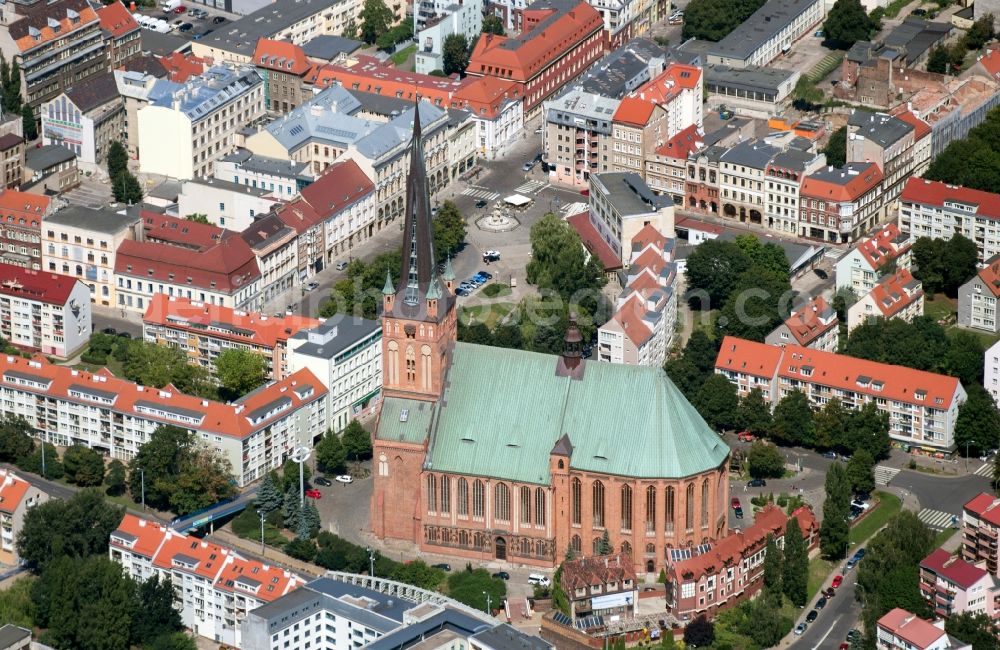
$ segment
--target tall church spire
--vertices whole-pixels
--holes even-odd
[[[419,305],[426,296],[431,283],[437,281],[433,274],[434,266],[433,238],[428,184],[423,154],[422,137],[419,109],[419,99],[416,99],[413,110],[413,130],[410,151],[410,167],[407,180],[404,229],[404,246],[400,279],[403,305],[414,307]]]

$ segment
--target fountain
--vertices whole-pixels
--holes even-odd
[[[477,227],[481,230],[491,232],[506,232],[516,229],[520,224],[518,220],[510,214],[508,210],[500,206],[495,206],[491,213],[482,217],[475,222]]]

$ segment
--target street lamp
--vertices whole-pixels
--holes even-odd
[[[366,547],[366,550],[369,556],[370,566],[370,570],[369,574],[371,578],[374,578],[374,563],[375,555],[374,551],[370,547]]]
[[[260,517],[261,525],[261,552],[262,556],[265,555],[265,543],[264,539],[265,531],[265,513],[261,510],[257,510]]]
[[[145,502],[144,476],[144,468],[139,468],[141,480],[141,502],[143,511],[147,510],[146,509]]]
[[[45,454],[45,440],[43,437],[41,445],[41,474],[44,479],[46,475]]]
[[[491,615],[492,615],[491,604],[491,596],[488,592],[484,590],[482,593],[486,597],[487,609],[487,613]]]
[[[299,446],[291,453],[291,459],[295,462],[299,464],[300,474],[300,506],[304,505],[304,465],[311,453],[309,449],[303,446]]]

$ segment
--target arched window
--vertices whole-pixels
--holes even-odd
[[[437,479],[435,475],[427,475],[427,496],[428,512],[433,513],[437,512]]]
[[[686,487],[686,495],[685,502],[686,509],[685,528],[689,531],[694,529],[694,494],[695,490],[693,482]]]
[[[432,364],[431,363],[431,347],[425,344],[421,349],[421,388],[425,390],[429,390],[431,385]]]
[[[675,491],[672,486],[665,489],[665,533],[670,534],[674,533],[675,515]]]
[[[535,489],[535,524],[539,526],[545,526],[546,522],[546,495],[544,489],[540,487]]]
[[[450,508],[451,495],[450,484],[450,477],[442,475],[441,480],[440,492],[441,496],[440,511],[443,514],[450,514]]]
[[[477,479],[473,485],[473,509],[472,516],[476,518],[484,519],[485,505],[484,485],[482,481]]]
[[[527,557],[531,555],[531,541],[527,538],[521,538],[519,545],[519,551],[521,555]]]
[[[620,549],[622,553],[627,555],[631,557],[632,553],[632,549],[629,542],[626,541],[621,544]]]
[[[406,353],[406,362],[407,382],[411,384],[415,383],[415,376],[416,372],[415,367],[415,354],[412,346],[407,346]]]
[[[572,535],[571,542],[570,546],[575,556],[579,557],[582,553],[582,538],[578,535]]]
[[[632,488],[627,484],[621,487],[621,529],[624,531],[630,531],[632,528]]]
[[[459,478],[457,484],[457,514],[461,517],[467,517],[469,513],[468,490],[468,484],[466,478]]]
[[[646,554],[651,555],[655,555],[655,544],[651,543],[647,543],[645,549]]]
[[[399,384],[399,347],[397,341],[389,341],[387,348],[389,352],[388,359],[388,379],[390,384]]]
[[[571,521],[573,525],[581,525],[581,494],[582,488],[581,481],[577,478],[573,478],[571,484]]]
[[[464,547],[468,547],[470,539],[469,532],[465,530],[461,530],[458,535],[458,542],[460,546]]]
[[[519,491],[520,495],[520,524],[531,524],[531,489],[526,486],[522,486]]]
[[[651,533],[655,532],[656,526],[656,486],[648,486],[646,490],[646,524],[645,528],[647,533]]]
[[[594,481],[592,488],[593,510],[593,525],[596,527],[604,527],[605,523],[604,516],[605,512],[604,495],[604,487],[602,482],[598,481]]]
[[[602,547],[602,541],[601,537],[595,537],[592,542],[592,555],[597,556],[601,555]]]
[[[503,483],[498,483],[495,488],[494,519],[505,522],[510,521],[510,497],[509,488]]]
[[[709,494],[710,490],[708,478],[703,480],[701,494],[701,527],[707,527],[709,523]]]

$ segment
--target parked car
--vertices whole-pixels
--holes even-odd
[[[529,584],[533,585],[550,586],[550,579],[544,575],[536,573],[531,573],[533,574],[529,574],[528,581]]]
[[[312,291],[318,288],[319,287],[319,283],[312,281],[313,282],[309,282],[306,286],[306,290],[308,291]]]
[[[832,451],[826,451],[821,454],[821,455],[826,458],[830,459],[835,460],[837,459],[837,455],[836,452]]]
[[[748,487],[766,487],[767,484],[765,479],[758,478],[756,479],[751,479],[747,484]]]
[[[739,498],[734,496],[731,500],[731,505],[733,509],[737,509],[741,508],[741,503]]]
[[[850,644],[846,642],[843,642],[838,646],[838,650],[849,650],[850,646]]]
[[[525,162],[522,166],[522,170],[526,172],[530,172],[534,167],[536,163],[535,162],[534,160],[529,160],[531,161]]]
[[[451,571],[451,565],[447,563],[440,563],[432,565],[432,568],[435,568],[440,569],[444,571],[449,572]]]
[[[319,490],[315,489],[309,489],[305,491],[305,496],[314,499],[321,499],[322,495]]]
[[[807,623],[799,623],[794,630],[794,635],[802,635],[806,631],[807,627]]]
[[[859,560],[863,558],[866,554],[866,549],[862,547],[862,548],[857,549],[856,553],[855,551],[854,557]]]
[[[105,327],[100,331],[104,334],[113,336],[117,334],[117,330],[113,327]]]
[[[827,599],[833,598],[836,594],[836,593],[835,589],[831,588],[826,588],[828,589],[822,591],[823,596]]]
[[[500,261],[501,255],[499,251],[493,250],[487,250],[483,255],[483,262],[487,263]]]
[[[339,261],[336,265],[336,267],[335,267],[337,271],[342,271],[348,267],[348,262],[344,261]]]
[[[324,476],[317,476],[311,481],[317,485],[326,487],[331,486],[332,482]]]
[[[187,9],[184,5],[180,5],[173,10],[177,14],[181,14],[187,11]]]
[[[855,501],[862,502],[867,502],[871,497],[870,493],[864,492],[860,492],[855,494]]]
[[[806,623],[811,623],[815,621],[818,617],[818,612],[815,608],[807,614],[806,619]]]
[[[736,519],[742,519],[744,515],[743,516],[743,512],[742,508],[736,508],[734,511],[734,515]]]
[[[849,571],[853,569],[856,565],[857,563],[857,559],[853,557],[846,562],[845,567],[845,571]]]
[[[510,574],[506,571],[497,571],[492,574],[492,577],[506,581],[510,579]]]
[[[824,608],[826,606],[827,602],[827,601],[826,597],[821,597],[816,603],[815,608],[816,610],[820,610]]]
[[[338,475],[335,479],[335,481],[344,484],[349,484],[353,482],[353,477],[350,475]]]
[[[868,509],[870,506],[870,504],[864,502],[856,499],[851,502],[851,506],[859,509],[863,511]]]
[[[460,287],[458,288],[457,288],[455,292],[457,296],[466,296],[470,294],[470,293],[471,292],[464,288]]]
[[[823,30],[819,30],[814,33],[814,37],[820,38],[824,38],[825,34]]]
[[[482,270],[480,271],[476,274],[482,277],[483,277],[487,280],[489,280],[493,279],[493,274],[490,273]]]
[[[831,587],[835,589],[840,587],[843,581],[843,575],[837,575],[832,579]]]
[[[226,21],[227,20],[225,17],[221,16],[217,16],[213,18],[212,23],[217,25],[222,23]]]
[[[826,271],[817,268],[813,271],[816,276],[823,280],[825,280],[829,277]]]
[[[132,338],[132,334],[128,332],[122,331],[123,332],[118,332],[117,335],[119,338],[130,339]]]
[[[737,436],[738,440],[744,442],[753,442],[757,439],[753,434],[745,430],[738,433]]]
[[[475,202],[475,207],[479,209],[485,208],[488,204],[488,202],[484,199],[480,199]]]

